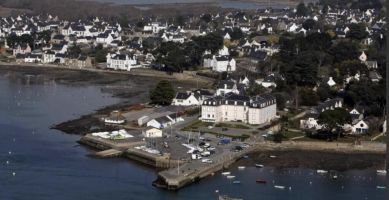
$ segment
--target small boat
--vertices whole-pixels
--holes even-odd
[[[376,186],[377,189],[386,189],[386,186]]]
[[[332,179],[336,180],[338,177],[339,176],[336,175],[332,176]]]
[[[242,183],[238,180],[236,180],[232,182],[234,183],[232,184],[238,184]]]
[[[263,168],[265,166],[261,164],[255,164],[255,167],[259,168]]]
[[[385,170],[377,170],[377,174],[380,175],[386,175],[387,171]]]
[[[285,186],[275,185],[274,188],[279,189],[285,189]]]
[[[328,173],[328,171],[320,169],[316,171],[318,172],[317,173],[323,174],[324,173]]]
[[[242,157],[246,159],[250,157],[248,155],[245,155]]]
[[[232,179],[236,177],[232,175],[228,175],[227,177],[228,179]]]
[[[245,166],[238,166],[238,169],[242,170],[245,169]]]
[[[226,175],[224,176],[229,175],[232,173],[230,172],[222,172],[222,175]]]
[[[268,156],[271,158],[276,158],[278,156],[272,155]]]
[[[266,184],[268,182],[265,180],[261,179],[257,179],[256,182],[259,183]]]

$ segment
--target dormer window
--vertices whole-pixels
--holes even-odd
[[[237,105],[237,101],[235,101],[234,104]]]

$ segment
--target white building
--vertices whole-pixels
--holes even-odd
[[[142,131],[142,135],[146,138],[159,138],[163,136],[163,134],[162,130],[159,129],[154,127],[147,127],[146,129]]]
[[[200,98],[200,96],[195,93],[188,91],[190,92],[178,92],[172,102],[172,105],[181,106],[196,106],[201,105]]]
[[[215,55],[211,58],[208,57],[204,58],[204,62],[203,66],[206,68],[212,68],[213,71],[222,72],[235,71],[236,69],[236,63],[235,59],[229,56],[215,56]]]
[[[239,89],[238,91],[237,85],[234,81],[230,80],[224,80],[220,81],[217,87],[215,95],[218,96],[224,96],[225,94],[232,93],[239,94]]]
[[[336,84],[336,83],[333,79],[333,77],[329,77],[329,81],[328,79],[327,84],[328,85],[331,87],[335,86]]]
[[[55,60],[56,59],[55,52],[48,50],[49,51],[45,51],[42,56],[42,63],[53,63]]]
[[[134,56],[130,57],[129,55],[125,54],[112,54],[108,53],[106,57],[107,59],[107,68],[117,70],[124,70],[129,71],[133,68],[136,68],[140,66],[138,64],[137,66],[137,61]]]
[[[351,130],[351,134],[366,134],[368,132],[369,128],[368,124],[363,120],[356,120],[352,123]]]
[[[210,99],[204,100],[202,105],[201,120],[207,122],[214,122],[216,123],[229,121],[230,122],[234,121],[247,123],[250,124],[261,124],[268,123],[276,117],[276,99],[270,95],[266,94],[250,98],[246,96],[237,95],[232,93],[225,96],[217,96]]]

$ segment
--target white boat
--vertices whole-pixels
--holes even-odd
[[[242,170],[245,169],[245,166],[238,166],[238,169]]]
[[[255,164],[255,167],[259,168],[263,168],[265,166],[261,164]]]
[[[271,158],[276,158],[278,156],[272,155],[268,156]]]
[[[232,184],[238,184],[242,183],[238,180],[236,180],[232,182],[234,183]]]
[[[274,184],[274,188],[281,189],[285,189],[285,186],[275,185]]]
[[[386,189],[386,186],[376,186],[377,189]]]
[[[324,173],[329,173],[327,172],[329,171],[320,169],[316,171],[318,172],[317,173],[323,174]]]
[[[226,175],[224,176],[229,175],[232,173],[230,172],[222,172],[222,175]]]
[[[228,175],[227,177],[228,179],[232,179],[236,177],[232,175]]]
[[[387,171],[385,170],[377,170],[377,174],[380,175],[386,175],[387,173]]]

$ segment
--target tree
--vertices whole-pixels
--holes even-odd
[[[238,40],[242,38],[243,38],[243,33],[241,29],[239,28],[234,27],[233,30],[228,32],[231,38],[231,40]]]
[[[316,26],[316,21],[312,19],[308,19],[304,21],[302,25],[303,28],[307,30],[311,30],[315,28]]]
[[[106,58],[108,51],[105,49],[100,49],[96,48],[95,59],[95,60],[97,63],[101,63],[106,62]]]
[[[330,53],[334,58],[334,62],[341,62],[345,60],[352,60],[358,58],[359,54],[359,46],[357,43],[348,41],[341,41],[330,49]]]
[[[255,96],[265,92],[266,90],[267,89],[263,87],[263,86],[256,83],[250,83],[249,87],[246,91],[247,95],[251,96]]]
[[[329,110],[325,111],[320,114],[318,120],[319,118],[318,123],[322,125],[323,129],[330,135],[329,139],[332,140],[332,136],[335,131],[336,138],[343,134],[343,130],[342,126],[345,124],[350,124],[351,122],[351,117],[350,115],[345,109],[341,108],[336,108],[333,110]]]
[[[205,14],[201,16],[200,19],[206,23],[207,23],[211,22],[212,18],[213,17],[209,14]]]
[[[185,24],[185,20],[184,16],[180,15],[176,16],[175,20],[177,25],[180,26],[184,26]]]
[[[365,25],[361,23],[357,24],[353,24],[355,23],[351,24],[350,23],[349,29],[350,29],[347,33],[346,37],[357,40],[361,40],[367,37],[368,35]]]
[[[296,11],[296,15],[299,17],[304,17],[308,15],[310,13],[308,13],[309,11],[307,7],[305,6],[304,2],[302,2],[298,4]]]
[[[41,32],[38,33],[38,39],[41,40],[41,39],[45,41],[47,44],[51,39],[51,37],[52,31],[48,30]]]
[[[68,54],[73,57],[78,57],[81,53],[82,52],[80,47],[78,45],[74,45],[68,48]]]
[[[300,92],[300,96],[299,94],[300,100],[300,105],[307,106],[313,106],[317,105],[317,104],[319,100],[319,96],[312,90],[307,88],[305,89],[301,89]]]
[[[353,76],[357,74],[358,73],[363,74],[367,74],[368,71],[366,65],[362,63],[358,60],[346,60],[337,65],[341,77],[349,76]]]
[[[154,89],[150,91],[150,99],[152,104],[156,104],[166,106],[166,105],[170,105],[175,95],[175,93],[174,89],[172,85],[169,81],[163,80],[159,82]]]

